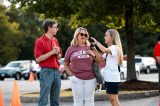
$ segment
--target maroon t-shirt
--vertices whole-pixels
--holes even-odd
[[[89,47],[85,46],[70,46],[67,50],[65,55],[65,59],[64,61],[71,63],[71,68],[72,72],[77,78],[85,80],[93,79],[95,76],[92,69],[92,64],[93,60],[91,56],[87,54],[86,50],[87,52],[89,49]]]

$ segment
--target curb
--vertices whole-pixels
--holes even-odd
[[[132,93],[120,94],[120,99],[137,99],[150,97],[157,96],[159,95],[158,90],[152,90],[150,91],[146,91],[136,92]]]
[[[134,91],[130,92],[122,93],[119,94],[119,98],[120,100],[124,100],[125,98],[125,100],[130,99],[137,99],[150,97],[157,96],[159,95],[158,90],[153,90],[149,91]],[[37,96],[25,96],[25,94],[21,94],[23,95],[20,95],[21,101],[25,103],[37,103],[39,99],[39,97]],[[103,94],[95,94],[95,101],[106,101],[107,97],[106,93],[105,95]],[[60,102],[73,102],[73,97],[71,96],[67,97],[60,97]]]

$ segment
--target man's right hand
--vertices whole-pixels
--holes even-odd
[[[52,53],[55,54],[59,54],[60,50],[60,48],[56,46],[54,46],[52,50]]]
[[[56,46],[54,47],[53,48],[50,52],[49,52],[40,56],[37,58],[36,59],[36,60],[38,63],[45,60],[50,57],[50,56],[59,54],[60,52],[60,48]]]

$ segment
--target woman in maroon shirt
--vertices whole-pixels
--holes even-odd
[[[74,36],[71,42],[71,46],[67,49],[65,56],[64,65],[66,70],[71,77],[70,78],[73,95],[74,101],[74,106],[94,106],[94,93],[96,85],[96,79],[92,69],[92,65],[93,59],[94,57],[96,60],[95,55],[90,49],[90,44],[88,40],[89,36],[89,35],[86,29],[82,27],[79,28],[77,28],[74,34]],[[85,101],[84,103],[83,105],[83,101]],[[99,54],[98,54],[99,56],[101,55]]]

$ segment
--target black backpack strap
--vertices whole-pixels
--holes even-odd
[[[105,64],[106,66],[106,61],[108,54],[109,53],[106,53],[105,60]]]
[[[119,64],[118,66],[118,71],[120,72],[121,71],[120,66]]]

